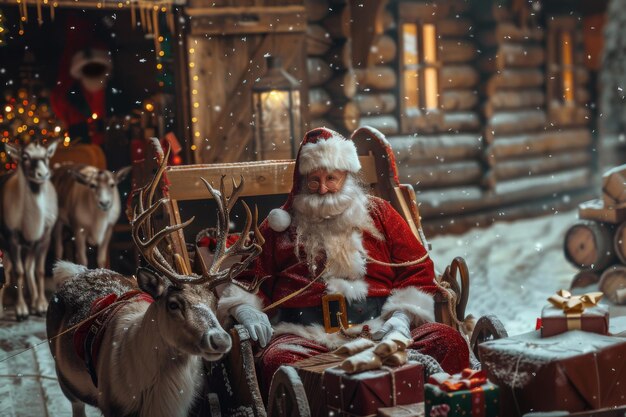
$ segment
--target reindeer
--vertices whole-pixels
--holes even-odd
[[[118,220],[121,210],[121,205],[117,186],[130,172],[131,167],[126,167],[114,173],[87,165],[64,164],[55,169],[52,181],[56,188],[59,195],[59,216],[54,230],[55,244],[55,255],[57,259],[63,259],[63,228],[68,227],[73,231],[76,251],[75,256],[76,262],[87,267],[87,244],[97,247],[97,266],[102,268],[106,266],[109,242],[113,231],[113,227]]]
[[[21,147],[5,143],[6,152],[17,162],[17,169],[0,180],[0,244],[7,273],[15,284],[17,289],[16,316],[18,320],[28,318],[29,310],[23,296],[23,281],[26,274],[31,299],[31,312],[38,314],[45,314],[48,304],[44,291],[45,260],[50,241],[52,229],[57,218],[57,195],[50,181],[49,161],[57,147],[57,142],[51,142],[47,146],[35,141]],[[0,288],[0,318],[5,313],[2,303],[5,288]]]
[[[134,241],[147,262],[156,272],[139,268],[136,281],[105,269],[92,270],[64,261],[57,263],[54,270],[55,279],[66,280],[54,296],[47,313],[47,331],[60,385],[72,405],[74,417],[84,416],[84,403],[97,406],[105,416],[185,417],[201,384],[202,370],[201,360],[214,361],[220,359],[231,348],[231,338],[216,320],[216,287],[230,281],[247,291],[257,291],[260,281],[247,284],[234,279],[261,253],[262,237],[258,229],[256,210],[252,221],[250,209],[244,204],[247,214],[243,236],[248,236],[252,222],[255,230],[250,239],[239,239],[237,243],[226,249],[230,211],[241,191],[243,180],[233,190],[229,198],[225,198],[223,177],[219,192],[203,181],[217,203],[219,239],[215,260],[198,275],[177,271],[166,258],[168,253],[160,251],[159,245],[169,234],[177,232],[193,221],[169,226],[155,233],[150,216],[168,200],[162,199],[152,204],[153,195],[168,158],[164,158],[151,183],[141,189],[131,228]],[[108,323],[103,331],[98,357],[89,359],[93,365],[89,369],[75,351],[72,334],[65,331],[86,318],[94,301],[113,292],[121,298],[139,288],[155,300],[151,304],[143,294],[137,301],[123,301],[116,305],[117,310],[110,317],[97,319]],[[243,260],[226,270],[219,269],[225,259],[242,255]],[[179,262],[179,269],[184,270],[184,264]],[[82,325],[91,328],[91,321]]]

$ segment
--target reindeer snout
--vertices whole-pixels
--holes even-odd
[[[110,201],[106,201],[100,200],[98,203],[99,208],[104,211],[108,211],[111,207],[112,206],[112,202]]]
[[[205,335],[203,342],[203,348],[211,350],[215,352],[226,353],[230,350],[232,343],[231,339],[228,333],[222,330],[213,329],[208,331]]]

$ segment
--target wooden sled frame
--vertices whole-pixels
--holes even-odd
[[[217,185],[223,175],[237,179],[242,175],[246,184],[240,197],[249,197],[280,194],[287,194],[291,189],[295,164],[294,160],[280,160],[214,164],[204,164],[168,167],[166,171],[169,199],[166,209],[170,224],[181,223],[178,205],[180,201],[209,199],[200,177]],[[400,184],[393,151],[382,133],[372,127],[361,127],[350,136],[355,143],[362,167],[361,177],[371,194],[387,200],[403,217],[418,240],[429,250],[429,246],[422,229],[413,186]],[[233,348],[226,362],[232,385],[238,389],[242,402],[250,405],[255,416],[267,416],[256,379],[251,341],[245,329],[237,324],[231,332],[233,339]],[[456,305],[449,308],[448,298],[441,294],[435,295],[435,315],[436,321],[461,330],[450,313],[451,309],[461,322],[465,317],[465,310],[469,295],[469,273],[464,260],[460,257],[454,259],[440,276],[440,280],[456,294]],[[270,391],[277,393],[283,400],[268,399],[270,415],[292,415],[309,416],[307,397],[302,395],[302,387],[296,381],[293,385],[286,381],[293,381],[293,375],[285,376],[278,371]],[[506,336],[506,331],[494,316],[480,318],[474,330],[471,341],[474,352],[479,342]],[[172,235],[172,245],[175,252],[181,254],[188,270],[192,270],[192,265],[183,233],[180,231]],[[287,407],[283,403],[286,395],[292,404]],[[199,415],[208,410],[201,410],[193,415]]]

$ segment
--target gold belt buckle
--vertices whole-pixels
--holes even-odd
[[[334,294],[327,294],[322,297],[322,305],[324,324],[326,333],[335,333],[341,330],[341,326],[348,329],[347,309],[345,297],[341,294],[336,293]],[[330,302],[339,302],[339,313],[337,313],[337,321],[340,325],[332,327],[330,306]]]

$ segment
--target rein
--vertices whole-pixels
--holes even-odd
[[[121,301],[116,301],[112,303],[98,312],[88,317],[76,324],[66,329],[60,333],[52,337],[47,338],[36,344],[30,347],[8,356],[4,358],[0,359],[0,363],[4,362],[8,360],[24,353],[28,351],[32,350],[45,343],[47,343],[60,337],[67,333],[72,331],[76,329],[85,323],[94,318],[99,316],[110,309],[121,304],[130,303],[133,300],[123,300]]]

